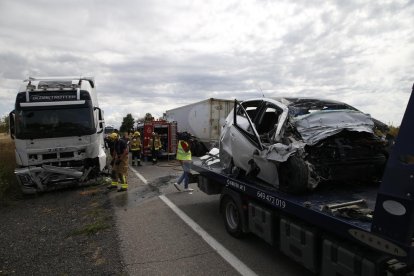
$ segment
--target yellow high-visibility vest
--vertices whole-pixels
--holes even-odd
[[[181,145],[181,142],[183,142],[187,144],[189,148],[189,144],[187,142],[179,140],[178,145],[176,159],[179,160],[190,160],[192,159],[191,150],[190,150],[187,152],[185,152]]]

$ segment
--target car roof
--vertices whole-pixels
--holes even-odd
[[[348,109],[358,111],[358,109],[343,102],[332,100],[312,98],[300,97],[270,97],[266,98],[257,98],[246,100],[247,101],[266,101],[276,103],[280,106],[284,106],[289,109],[306,108],[304,109],[321,108],[327,106],[333,107],[334,105],[340,106],[341,109]]]
[[[311,98],[288,97],[287,97],[272,97],[273,100],[279,101],[287,105],[287,106],[291,105],[300,106],[317,105],[330,104],[338,104],[347,105],[346,103],[338,101],[332,100],[323,99]]]

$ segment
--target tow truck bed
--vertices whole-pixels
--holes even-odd
[[[262,202],[270,208],[276,208],[281,210],[285,213],[293,216],[299,219],[316,225],[322,229],[328,229],[336,234],[349,237],[348,229],[359,229],[367,232],[371,231],[371,223],[368,219],[348,218],[340,216],[336,216],[324,209],[329,205],[353,202],[363,199],[366,203],[366,208],[374,210],[379,186],[337,185],[323,186],[309,194],[301,195],[291,195],[280,191],[259,180],[237,179],[223,173],[221,169],[202,165],[202,161],[195,161],[193,164],[193,170],[200,174],[214,180],[215,183],[240,192],[247,195],[255,200]]]

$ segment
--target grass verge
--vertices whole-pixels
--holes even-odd
[[[13,140],[10,139],[10,137],[0,132],[0,204],[6,204],[17,197],[21,196],[21,193],[17,183],[17,180],[14,174],[14,170],[16,165],[15,158],[15,154],[14,150],[15,148]]]

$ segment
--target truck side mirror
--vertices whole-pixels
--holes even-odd
[[[9,131],[11,139],[15,140],[15,114],[14,109],[13,111],[9,113],[9,118],[8,116],[9,124]]]
[[[104,130],[104,126],[103,111],[98,107],[94,107],[94,110],[98,110],[98,125],[99,131],[97,131],[98,134],[102,133]]]

